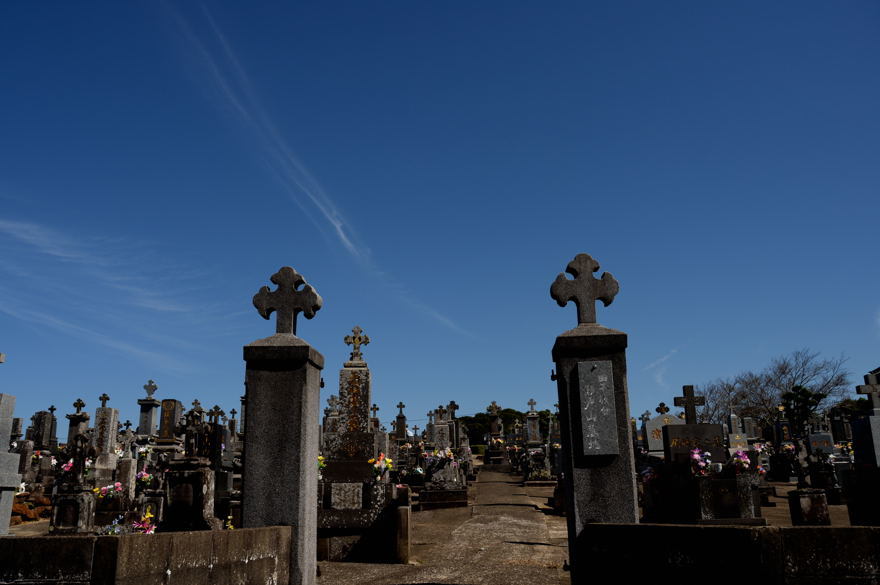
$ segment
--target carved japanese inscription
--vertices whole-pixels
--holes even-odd
[[[612,363],[608,361],[594,361],[592,362],[579,362],[577,367],[578,383],[578,393],[580,408],[577,415],[572,410],[572,416],[579,416],[580,420],[572,419],[572,427],[577,428],[578,422],[581,433],[581,441],[575,443],[575,450],[579,450],[581,456],[612,455],[619,455],[619,447],[612,369]]]

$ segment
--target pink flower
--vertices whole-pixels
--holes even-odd
[[[106,495],[108,490],[107,491],[107,487],[102,487],[100,490],[100,491],[102,495]]]
[[[120,488],[122,484],[120,484],[122,483],[117,481],[117,482],[114,483],[114,485],[116,488]]]

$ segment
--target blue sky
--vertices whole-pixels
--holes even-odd
[[[402,399],[415,425],[440,403],[456,400],[466,415],[492,402],[525,410],[530,397],[547,409],[556,401],[549,354],[556,335],[577,324],[573,305],[561,310],[549,296],[549,285],[576,253],[588,252],[619,280],[622,290],[609,308],[598,307],[598,322],[629,333],[628,376],[632,415],[669,401],[683,386],[766,366],[772,357],[807,347],[827,357],[846,355],[854,383],[880,363],[880,278],[877,274],[880,156],[880,6],[875,2],[400,2],[156,3],[5,3],[0,9],[0,299],[0,391],[17,395],[19,417],[56,403],[62,415],[79,396],[93,409],[102,391],[132,421],[147,378],[158,381],[158,396],[238,408],[244,372],[240,346],[275,332],[251,305],[251,298],[281,265],[294,265],[323,297],[324,308],[298,332],[326,356],[324,399],[336,389],[337,371],[349,354],[341,339],[357,324],[373,339],[364,352],[373,372],[375,400],[386,423]]]

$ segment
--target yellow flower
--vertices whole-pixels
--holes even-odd
[[[98,488],[93,488],[93,493],[97,493],[96,494],[100,492],[100,489]]]
[[[369,463],[371,464],[376,462],[375,458],[372,458],[368,460],[368,464]]]

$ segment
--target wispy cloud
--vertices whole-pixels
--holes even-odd
[[[657,385],[663,388],[667,388],[668,385],[665,379],[665,375],[667,371],[667,367],[666,362],[674,356],[680,350],[677,348],[673,348],[664,355],[648,364],[644,369],[646,371],[653,370],[652,375],[654,380]]]
[[[390,275],[380,269],[365,242],[359,238],[353,226],[303,162],[296,154],[267,111],[255,86],[229,40],[217,23],[206,6],[201,7],[210,34],[201,36],[180,12],[168,2],[167,7],[181,36],[210,78],[227,109],[233,113],[243,128],[253,137],[261,152],[263,162],[291,199],[322,234],[335,240],[371,276],[382,279],[391,289],[403,289]],[[400,294],[400,298],[416,310],[459,333],[472,335],[443,314],[408,295]]]

